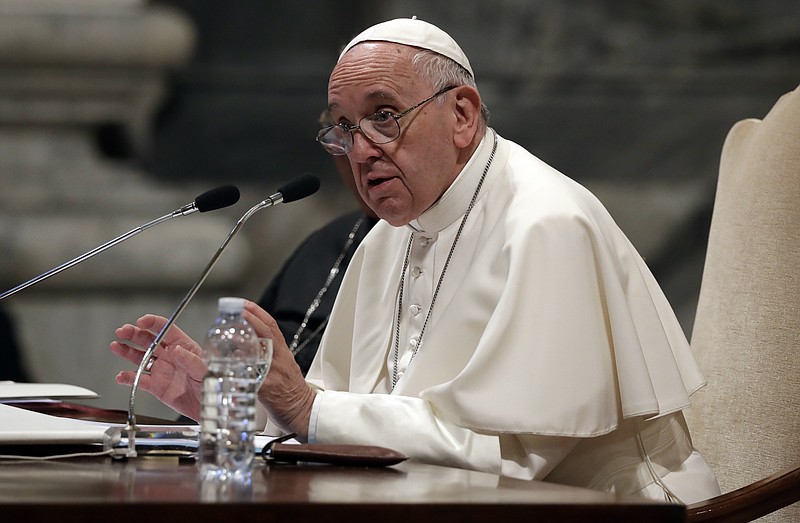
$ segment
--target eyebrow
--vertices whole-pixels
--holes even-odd
[[[390,103],[399,104],[400,101],[397,96],[387,91],[383,90],[375,90],[367,93],[366,99],[370,101],[377,99],[382,99]],[[336,103],[330,103],[328,106],[328,111],[330,112],[340,105]]]

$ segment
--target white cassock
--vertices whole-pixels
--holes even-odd
[[[705,384],[685,337],[667,301],[639,254],[592,194],[517,145],[498,136],[496,149],[475,203],[465,223],[437,294],[436,289],[461,222],[495,147],[495,133],[490,128],[467,166],[440,200],[410,225],[397,228],[380,221],[359,247],[348,267],[319,351],[306,379],[319,390],[309,430],[310,440],[320,443],[359,443],[391,447],[424,462],[660,498],[669,490],[687,504],[719,493],[714,475],[693,447],[680,410],[690,406],[689,395]],[[404,282],[398,337],[396,332],[401,278]]]

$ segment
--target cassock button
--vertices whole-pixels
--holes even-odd
[[[429,244],[431,239],[427,237],[421,237],[420,240],[420,245],[423,247],[427,247]]]
[[[412,315],[416,316],[420,313],[421,309],[421,307],[420,306],[416,304],[412,304],[410,307],[410,311]]]
[[[412,277],[416,278],[420,276],[423,272],[423,271],[420,267],[416,266],[411,269],[411,273]]]
[[[411,337],[409,340],[409,345],[414,348],[417,347],[418,342],[418,338],[416,337]]]

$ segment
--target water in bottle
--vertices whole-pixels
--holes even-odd
[[[271,340],[260,340],[242,316],[245,301],[240,298],[220,298],[219,303],[219,314],[214,324],[209,330],[203,345],[203,356],[208,368],[202,384],[201,430],[199,452],[201,476],[206,479],[250,478],[255,455],[254,446],[255,433],[261,428],[255,426],[256,398],[257,388],[268,371],[271,360]]]

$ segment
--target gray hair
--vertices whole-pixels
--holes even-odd
[[[412,59],[412,66],[419,76],[433,87],[434,92],[449,86],[456,86],[465,85],[477,89],[475,81],[471,74],[454,60],[429,50],[423,49],[415,53]],[[490,113],[486,105],[482,101],[480,111],[484,125],[488,126]]]

